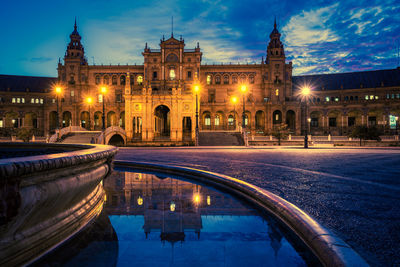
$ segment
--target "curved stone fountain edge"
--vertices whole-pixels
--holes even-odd
[[[168,165],[145,162],[141,162],[117,160],[113,162],[117,166],[133,168],[139,170],[161,172],[180,176],[184,176],[192,179],[219,187],[239,195],[272,213],[295,232],[315,254],[325,266],[369,266],[362,257],[340,238],[314,220],[314,219],[299,208],[293,204],[274,194],[266,190],[243,181],[232,177],[212,172],[186,167]]]

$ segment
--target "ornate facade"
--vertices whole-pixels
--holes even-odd
[[[254,135],[268,134],[275,125],[286,123],[293,134],[299,135],[310,126],[312,134],[346,135],[353,125],[376,125],[383,128],[386,134],[393,134],[397,129],[397,120],[400,114],[400,69],[348,73],[301,76],[292,76],[292,63],[287,61],[280,34],[275,23],[266,48],[266,57],[256,64],[201,64],[202,54],[199,44],[191,49],[187,49],[182,38],[176,39],[172,34],[169,39],[161,38],[158,49],[151,49],[146,43],[143,53],[144,63],[140,65],[89,65],[85,57],[85,51],[75,23],[63,61],[58,61],[58,78],[31,77],[0,75],[0,128],[30,127],[45,135],[54,131],[57,125],[57,111],[54,87],[59,84],[63,90],[60,100],[60,126],[80,126],[92,130],[102,130],[103,100],[105,105],[105,126],[119,126],[125,130],[127,142],[192,142],[195,136],[196,108],[196,95],[192,88],[196,84],[200,85],[198,100],[200,131],[238,131],[242,122],[243,103],[246,108],[245,124],[247,131]],[[312,87],[312,94],[307,101],[299,99],[299,90],[305,83]],[[241,84],[246,84],[248,89],[244,96],[239,89]],[[89,106],[84,100],[91,96],[95,101]],[[104,95],[99,91],[99,87],[106,87],[108,92]],[[235,95],[240,100],[234,104],[229,100]],[[312,119],[308,126],[307,118]]]

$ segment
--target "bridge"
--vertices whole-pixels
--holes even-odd
[[[105,129],[104,133],[101,131],[89,131],[82,127],[78,126],[69,126],[61,129],[50,137],[49,142],[52,143],[82,144],[87,143],[101,144],[122,145],[126,145],[127,140],[125,131],[123,128],[116,126],[112,126]]]

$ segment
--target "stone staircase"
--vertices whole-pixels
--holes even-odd
[[[242,136],[241,133],[237,132],[200,132],[199,135],[199,145],[202,146],[244,146],[244,141]]]
[[[77,131],[75,132],[71,132],[61,138],[60,143],[73,144],[88,144],[92,142],[92,137],[95,143],[97,139],[97,138],[101,133],[101,131]]]

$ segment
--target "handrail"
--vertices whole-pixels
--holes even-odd
[[[85,131],[86,129],[80,126],[68,126],[63,128],[55,131],[57,132],[49,138],[49,142],[52,143],[57,142],[58,139],[62,137],[62,136],[71,132],[80,131]]]

